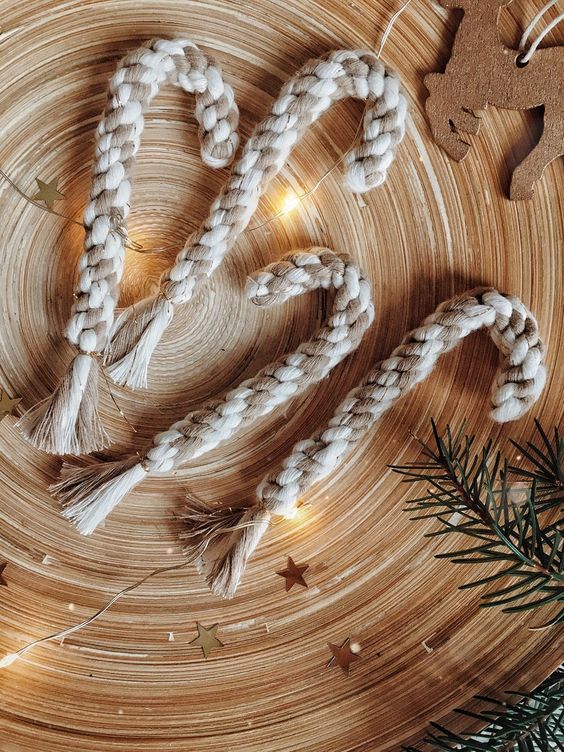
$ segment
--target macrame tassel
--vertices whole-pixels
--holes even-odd
[[[61,472],[61,480],[49,488],[54,497],[63,502],[63,515],[72,522],[81,534],[90,535],[124,497],[146,476],[147,472],[137,457],[133,456],[122,461],[110,462],[99,462],[83,467],[78,467],[65,463]]]
[[[209,547],[222,546],[221,538],[226,539],[221,553],[211,564],[207,573],[207,583],[214,594],[226,598],[233,597],[245,568],[247,560],[251,556],[269,525],[270,513],[258,504],[251,507],[234,510],[230,508],[210,510],[202,506],[189,506],[182,518],[186,526],[179,536],[185,545],[184,551],[189,558],[204,558]]]
[[[217,595],[226,598],[232,598],[238,586],[248,559],[253,553],[267,529],[270,521],[270,513],[261,506],[257,505],[246,510],[242,517],[237,529],[231,535],[225,553],[216,559],[207,577],[207,582],[212,592]]]
[[[98,414],[98,383],[99,367],[97,359],[90,355],[80,353],[76,356],[63,380],[53,394],[28,411],[21,419],[18,425],[29,442],[41,450],[57,455],[90,453],[101,449],[109,444],[109,439],[103,427]]]
[[[154,350],[173,317],[173,304],[162,295],[155,298],[149,298],[123,312],[116,320],[110,335],[110,343],[106,351],[105,358],[108,373],[115,382],[133,389],[146,387],[148,368]]]

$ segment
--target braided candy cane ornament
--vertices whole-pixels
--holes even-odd
[[[340,50],[309,62],[284,85],[268,116],[258,125],[244,147],[240,158],[234,163],[226,185],[213,203],[208,218],[179,254],[173,267],[163,280],[160,293],[144,300],[124,312],[115,323],[107,355],[108,373],[117,383],[135,388],[146,386],[148,366],[153,352],[173,316],[175,306],[189,301],[199,285],[210,276],[247,226],[267,185],[285,164],[293,147],[311,124],[337,100],[350,96],[367,101],[360,144],[346,156],[348,186],[355,192],[365,192],[383,183],[396,149],[404,134],[407,106],[397,74],[387,69],[373,52]]]
[[[24,433],[35,446],[55,454],[79,454],[101,449],[109,441],[97,414],[98,390],[98,355],[104,351],[114,319],[123,269],[131,186],[131,174],[144,125],[143,114],[164,81],[168,81],[195,95],[202,159],[209,166],[220,169],[231,162],[238,146],[238,112],[232,88],[223,81],[221,70],[213,58],[201,52],[192,41],[179,39],[174,41],[152,41],[124,57],[110,83],[106,110],[96,132],[96,161],[93,168],[90,199],[84,213],[85,240],[83,253],[78,266],[79,277],[75,290],[75,299],[66,332],[67,339],[78,351],[64,379],[53,395],[29,411],[19,423]]]
[[[244,381],[224,396],[189,414],[166,431],[155,436],[151,447],[143,456],[135,455],[118,462],[100,462],[80,468],[64,465],[61,481],[50,489],[64,504],[63,514],[73,522],[81,533],[90,535],[123,498],[148,474],[169,472],[190,459],[201,456],[229,438],[232,434],[324,378],[344,358],[358,346],[374,315],[369,282],[346,254],[336,254],[325,248],[313,248],[308,251],[293,254],[252,277],[248,284],[248,295],[256,305],[267,306],[281,303],[304,292],[319,288],[334,288],[336,292],[330,316],[310,340],[300,345],[296,351],[266,366],[255,377]]]
[[[328,475],[343,461],[349,451],[362,440],[379,418],[411,389],[431,373],[440,355],[452,349],[471,332],[485,327],[501,353],[502,359],[492,389],[492,419],[500,423],[520,418],[537,400],[545,384],[546,374],[543,362],[543,345],[539,338],[537,322],[519,299],[502,294],[492,288],[478,288],[443,303],[419,327],[409,332],[390,357],[377,364],[360,386],[350,391],[322,432],[310,439],[298,442],[283,463],[281,470],[264,478],[257,490],[257,500],[253,506],[236,510],[208,510],[188,504],[184,517],[186,528],[181,534],[189,555],[196,557],[202,555],[209,585],[214,593],[226,597],[234,595],[248,560],[266,531],[272,515],[291,517],[295,514],[297,500],[318,480]],[[205,555],[209,545],[220,554],[211,563]]]

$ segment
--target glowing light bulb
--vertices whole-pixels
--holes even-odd
[[[280,211],[280,215],[285,215],[293,210],[299,205],[300,201],[299,197],[293,192],[287,194],[282,203],[282,206]]]
[[[17,653],[12,653],[4,656],[0,661],[0,669],[8,667],[14,663],[19,657]]]
[[[284,518],[288,520],[299,521],[303,519],[305,511],[303,502],[297,501],[296,505],[284,511]]]

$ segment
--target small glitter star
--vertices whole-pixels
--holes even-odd
[[[290,556],[288,557],[286,570],[277,571],[276,574],[286,579],[285,588],[287,593],[292,588],[294,584],[298,584],[308,589],[308,585],[303,576],[303,574],[310,566],[306,564],[297,565]]]
[[[3,576],[3,573],[7,565],[7,562],[1,562],[0,565],[0,586],[6,587],[9,585]]]
[[[2,390],[0,390],[0,421],[4,419],[6,416],[10,415],[16,406],[18,405],[21,400],[21,398],[10,399],[6,393]]]
[[[53,212],[54,202],[63,199],[64,195],[58,191],[57,186],[58,182],[58,178],[55,178],[48,183],[36,178],[36,181],[39,189],[33,197],[33,201],[43,201],[49,210]]]
[[[219,647],[223,647],[223,643],[215,636],[219,627],[219,623],[207,628],[197,622],[198,636],[188,644],[190,644],[201,646],[204,657],[207,659],[213,649]]]
[[[357,654],[360,648],[357,644],[351,645],[350,636],[339,646],[328,642],[328,646],[332,653],[332,657],[327,664],[328,667],[334,664],[340,666],[343,671],[348,674],[350,670],[350,664],[361,657]]]

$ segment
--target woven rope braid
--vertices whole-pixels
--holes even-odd
[[[108,440],[97,414],[98,354],[104,351],[113,322],[124,263],[124,250],[131,193],[131,174],[144,125],[143,115],[163,82],[168,81],[195,95],[202,160],[214,168],[224,167],[232,160],[238,145],[238,111],[231,87],[223,81],[221,70],[213,58],[202,52],[189,40],[178,39],[174,41],[154,40],[124,57],[110,82],[106,108],[96,132],[96,148],[89,202],[84,213],[85,240],[83,253],[78,266],[79,276],[75,291],[75,298],[66,332],[67,339],[79,352],[54,395],[24,415],[21,426],[28,439],[35,445],[49,452],[59,454],[89,452],[103,447]]]
[[[212,205],[209,216],[177,257],[175,264],[163,280],[160,294],[146,299],[125,311],[117,320],[111,334],[111,345],[107,353],[108,373],[117,382],[134,388],[146,386],[148,366],[153,352],[173,316],[174,306],[187,302],[200,284],[210,276],[247,226],[268,183],[285,163],[293,147],[311,124],[338,99],[354,97],[367,101],[360,144],[346,155],[348,185],[355,192],[367,191],[381,184],[394,157],[396,147],[403,137],[408,103],[401,91],[398,75],[386,68],[373,52],[340,50],[308,63],[285,84],[269,115],[257,126],[234,165],[227,183]]]
[[[207,580],[213,592],[230,598],[235,592],[248,560],[268,527],[271,515],[294,516],[297,501],[314,483],[334,470],[353,447],[359,443],[378,419],[411,389],[430,374],[441,354],[449,351],[470,333],[485,327],[501,353],[502,359],[493,384],[491,417],[498,422],[515,420],[524,414],[538,398],[544,386],[546,375],[543,360],[543,348],[534,317],[517,298],[504,295],[491,288],[480,288],[456,297],[442,304],[417,328],[409,332],[390,357],[377,364],[360,386],[350,391],[322,432],[310,439],[298,442],[284,462],[280,471],[266,477],[258,487],[256,503],[251,507],[235,510],[204,510],[189,504],[185,514],[186,529],[181,535],[190,555],[196,556],[216,550],[216,558],[207,556]]]
[[[51,489],[65,505],[64,513],[83,534],[90,534],[121,500],[130,491],[148,474],[169,472],[184,462],[208,452],[237,431],[327,376],[331,369],[357,347],[374,316],[369,282],[346,254],[337,254],[325,248],[313,248],[308,251],[293,254],[249,278],[247,294],[256,305],[265,306],[280,304],[290,298],[318,288],[332,288],[336,291],[331,313],[324,325],[294,352],[266,366],[255,377],[244,381],[224,396],[191,413],[154,438],[152,445],[142,457],[135,455],[122,461],[106,463],[100,462],[84,467],[63,466],[62,480]]]

